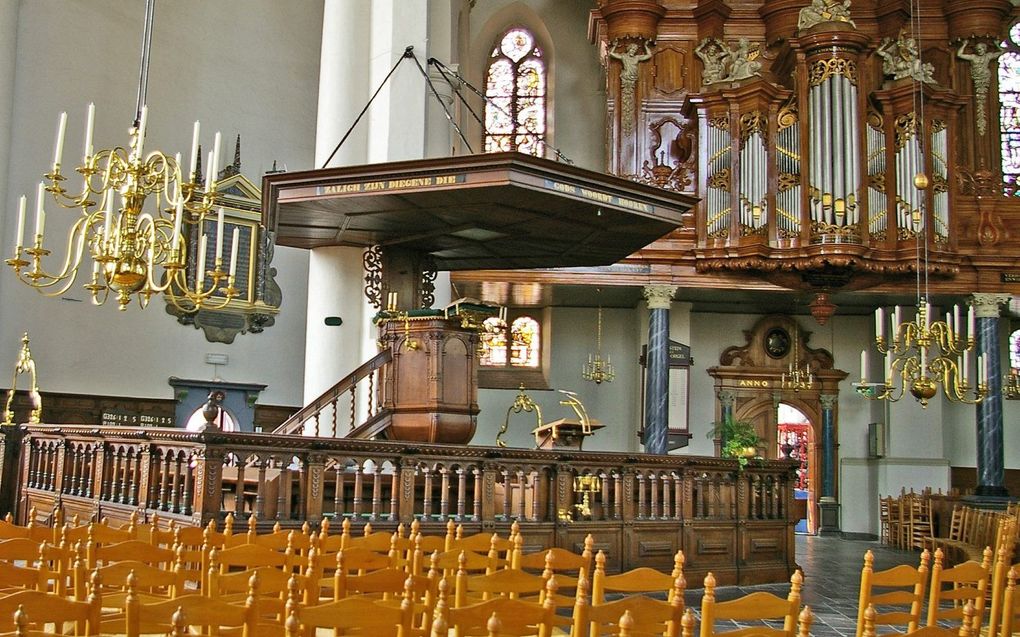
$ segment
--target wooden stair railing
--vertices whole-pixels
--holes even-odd
[[[392,350],[387,348],[360,366],[278,426],[272,433],[288,435],[301,432],[305,422],[315,420],[315,430],[322,435],[320,417],[327,408],[331,408],[332,416],[328,432],[329,437],[338,437],[338,419],[340,400],[346,394],[350,395],[350,412],[348,426],[348,434],[365,425],[379,422],[386,411],[378,401],[379,387],[379,371],[392,361]],[[358,383],[368,379],[368,413],[365,423],[356,423]]]

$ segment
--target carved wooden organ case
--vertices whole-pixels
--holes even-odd
[[[609,171],[649,183],[696,194],[701,200],[693,220],[697,271],[765,273],[787,287],[863,287],[891,274],[910,273],[923,266],[934,276],[953,276],[959,271],[958,231],[966,225],[954,216],[955,180],[982,167],[1000,165],[997,127],[977,120],[999,111],[994,86],[976,103],[971,64],[956,55],[958,47],[995,46],[1010,25],[1012,6],[1003,0],[922,2],[912,16],[909,3],[830,0],[745,2],[718,0],[604,0],[592,13],[588,32],[603,54],[608,69]]]

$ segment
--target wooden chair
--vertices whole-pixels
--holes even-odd
[[[658,592],[669,595],[673,588],[677,577],[657,570],[645,567],[640,567],[626,572],[607,576],[605,564],[607,559],[603,551],[599,551],[595,558],[595,570],[592,579],[591,602],[593,606],[605,603],[605,596],[607,592],[632,594]],[[675,556],[675,563],[682,564],[682,552]]]
[[[919,565],[916,569],[908,565],[901,565],[878,572],[873,571],[874,555],[869,549],[865,554],[860,586],[856,637],[862,637],[864,628],[864,614],[869,606],[883,606],[883,612],[876,614],[872,625],[891,625],[904,626],[907,632],[917,629],[921,621],[921,611],[928,579],[930,554],[927,550],[922,551]],[[882,592],[875,592],[876,587]]]
[[[943,555],[941,550],[936,551],[932,574],[928,605],[927,626],[934,626],[941,622],[952,620],[964,621],[963,610],[965,603],[969,602],[974,605],[974,614],[971,627],[974,634],[979,634],[984,612],[986,594],[990,576],[992,549],[986,547],[982,562],[969,561],[947,569],[943,569]],[[945,607],[943,602],[952,602],[952,607]],[[945,585],[951,586],[948,590]]]
[[[969,603],[964,606],[962,611],[965,618],[959,629],[953,629],[937,626],[923,626],[905,633],[896,633],[904,637],[974,637],[975,633],[970,628],[973,622],[971,620],[975,611],[972,605]],[[874,606],[869,605],[862,614],[864,624],[860,627],[863,637],[875,637],[875,618],[877,614]]]
[[[245,570],[257,567],[266,566],[276,567],[289,574],[293,572],[295,561],[289,551],[279,552],[267,547],[251,544],[243,544],[238,546],[211,550],[209,559],[210,567],[217,569],[222,573],[226,573],[232,570]]]
[[[140,540],[130,540],[122,542],[93,547],[90,562],[91,568],[120,561],[132,561],[141,562],[166,568],[172,568],[176,560],[175,552],[169,548],[161,548]]]
[[[0,632],[13,632],[16,628],[14,621],[16,611],[20,611],[26,616],[24,620],[32,632],[44,630],[44,624],[57,624],[57,633],[87,635],[98,635],[101,605],[98,596],[86,601],[70,600],[55,594],[39,591],[21,591],[0,597]],[[71,624],[75,627],[72,631]]]
[[[536,635],[540,637],[551,637],[556,623],[555,605],[553,599],[555,592],[555,578],[551,578],[546,584],[546,592],[543,603],[522,600],[506,596],[494,596],[487,600],[454,607],[448,605],[446,579],[440,581],[438,599],[434,615],[442,618],[453,631],[454,637],[470,637],[480,635],[505,637],[521,635]],[[445,637],[446,633],[437,633],[434,621],[432,637]]]
[[[5,595],[23,590],[46,591],[50,589],[46,573],[38,568],[29,566],[18,566],[9,562],[0,562],[0,595]]]
[[[290,604],[285,625],[286,637],[315,637],[318,628],[332,628],[339,634],[346,630],[358,629],[363,635],[408,637],[412,636],[412,611],[409,600],[397,607],[379,601],[357,596],[337,600],[316,606],[306,606],[299,604]]]
[[[1007,585],[1005,586],[1003,602],[999,619],[999,626],[998,633],[1004,637],[1010,637],[1014,631],[1014,627],[1017,623],[1020,598],[1016,592],[1017,582],[1020,577],[1020,568],[1015,566],[1009,569],[1007,577]]]
[[[1005,516],[1000,524],[999,535],[997,539],[996,557],[991,572],[990,596],[991,604],[986,632],[986,637],[994,637],[998,635],[999,624],[1003,610],[1007,575],[1010,569],[1017,538],[1016,533],[1016,519],[1011,516]]]
[[[555,576],[547,578],[513,569],[505,569],[489,573],[471,576],[465,570],[459,570],[455,579],[455,588],[454,607],[465,606],[479,600],[487,600],[499,597],[514,599],[525,597],[539,598],[552,593],[554,597],[551,602],[555,607],[555,595],[557,584]]]
[[[808,635],[812,617],[810,613],[801,614],[800,601],[803,576],[798,569],[791,577],[791,589],[786,599],[767,592],[754,592],[737,599],[718,603],[715,598],[715,590],[716,582],[713,574],[709,572],[704,581],[705,587],[701,604],[701,620],[700,637],[714,637],[718,635],[728,635],[733,636],[751,634],[757,637],[794,637],[798,634]],[[742,622],[752,621],[783,620],[783,628],[774,628],[765,624],[756,625],[752,628],[727,631],[717,631],[715,625],[717,620],[728,620]],[[806,621],[808,625],[803,625],[802,620]]]
[[[960,505],[954,505],[952,512],[947,535],[943,536],[934,536],[927,541],[925,547],[933,552],[940,547],[945,551],[947,546],[956,544],[961,540],[965,515],[967,508]]]
[[[27,565],[35,565],[40,556],[40,550],[45,542],[41,542],[25,537],[27,538],[14,538],[0,541],[0,561],[16,564]]]
[[[933,522],[930,497],[919,496],[911,500],[909,512],[909,548],[923,550],[926,544],[934,534]]]
[[[572,616],[574,622],[570,637],[594,637],[610,634],[631,634],[635,631],[644,636],[680,637],[682,630],[682,619],[685,613],[683,591],[685,586],[682,576],[676,578],[673,592],[668,601],[657,600],[645,595],[633,595],[617,600],[596,605],[590,605],[588,597],[589,584],[583,568],[579,576]],[[630,625],[624,627],[623,615],[630,617]]]
[[[201,595],[185,595],[172,599],[148,603],[140,601],[137,596],[129,594],[125,607],[125,627],[124,634],[128,637],[138,637],[142,634],[167,633],[187,635],[187,631],[182,630],[183,626],[198,627],[207,635],[217,635],[225,628],[241,628],[245,636],[253,634],[256,623],[255,615],[250,605],[237,605]]]

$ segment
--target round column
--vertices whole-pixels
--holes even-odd
[[[983,496],[1007,496],[1008,492],[1004,486],[1003,423],[1001,384],[1001,367],[999,351],[999,306],[1009,302],[1010,295],[976,293],[971,296],[977,322],[977,353],[984,356],[988,366],[988,392],[984,399],[976,405],[977,465],[977,484],[974,495]]]
[[[646,375],[646,397],[644,431],[644,445],[647,453],[662,454],[668,453],[668,380],[669,310],[673,295],[677,288],[674,286],[654,285],[644,287],[643,293],[647,301],[650,312]]]

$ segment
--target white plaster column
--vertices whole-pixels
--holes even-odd
[[[303,402],[308,403],[364,362],[367,348],[362,341],[370,337],[369,311],[363,292],[362,250],[358,248],[326,247],[312,250],[309,259]],[[325,0],[324,5],[315,155],[316,168],[322,167],[364,107],[370,95],[368,66],[366,59],[369,48],[369,27],[372,17],[372,0]],[[369,123],[364,117],[330,161],[329,166],[358,165],[368,162],[367,152]],[[324,318],[338,315],[344,322],[339,326],[325,326]]]
[[[458,105],[453,89],[442,73],[434,67],[426,66],[426,70],[436,93],[429,89],[426,98],[426,108],[427,124],[425,131],[425,152],[427,157],[444,157],[453,155],[453,147],[461,142],[447,115],[447,111],[457,121]],[[434,58],[455,71],[459,66],[453,62],[456,50],[456,22],[451,0],[429,0],[428,46],[427,57]]]
[[[14,242],[15,224],[8,221],[15,216],[5,211],[16,212],[16,197],[8,197],[9,165],[14,98],[18,20],[20,0],[0,0],[0,210],[4,211],[0,225],[0,239],[0,253],[6,258],[12,250]],[[7,240],[8,228],[12,238]]]

